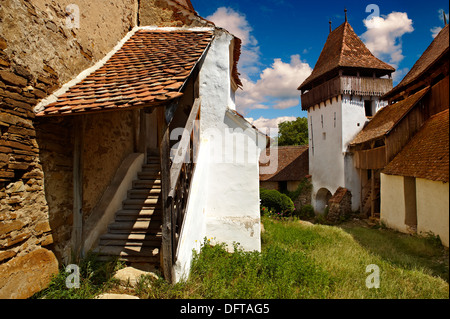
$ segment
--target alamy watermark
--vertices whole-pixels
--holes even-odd
[[[370,4],[366,6],[366,13],[372,13],[365,19],[367,20],[371,20],[372,18],[379,17],[380,15],[380,9],[378,5],[374,4]]]
[[[80,287],[80,270],[79,266],[74,264],[69,264],[65,269],[66,273],[71,273],[67,276],[65,284],[68,289],[74,289],[72,288],[79,289]]]
[[[66,27],[70,29],[72,29],[76,28],[76,29],[80,28],[80,10],[78,5],[74,4],[70,4],[66,6],[65,10],[68,15],[66,17]]]
[[[370,274],[366,279],[366,287],[369,289],[379,289],[380,287],[380,269],[377,265],[373,264],[366,266],[366,273],[370,273]]]

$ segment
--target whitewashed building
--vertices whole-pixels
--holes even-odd
[[[74,149],[74,208],[76,212],[82,211],[85,183],[91,177],[83,172],[95,158],[90,156],[80,165],[90,143],[95,143],[95,139],[87,139],[82,135],[100,121],[95,118],[104,114],[117,114],[118,125],[126,125],[120,115],[128,111],[134,112],[130,136],[134,146],[130,154],[125,154],[119,168],[89,216],[83,218],[80,213],[74,217],[73,250],[84,255],[92,249],[103,258],[118,257],[132,264],[151,264],[161,269],[168,281],[177,281],[188,276],[194,250],[199,250],[205,238],[217,243],[226,243],[231,250],[236,242],[246,251],[261,251],[259,195],[259,160],[261,151],[267,147],[268,137],[260,132],[235,110],[235,92],[241,85],[237,71],[241,41],[225,30],[206,22],[204,27],[166,27],[146,26],[136,27],[103,59],[37,105],[35,111],[42,122],[54,117],[78,121]],[[104,145],[105,152],[110,148]]]
[[[308,112],[309,138],[309,166],[313,187],[312,202],[316,213],[323,213],[330,199],[340,186],[352,192],[352,211],[358,210],[361,205],[361,185],[370,180],[371,176],[365,175],[355,167],[353,155],[348,149],[349,144],[357,134],[372,117],[376,113],[387,104],[379,98],[392,88],[391,74],[395,69],[373,56],[356,34],[347,20],[333,31],[330,26],[330,33],[323,49],[311,75],[300,85],[302,109]]]

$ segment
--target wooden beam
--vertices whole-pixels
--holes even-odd
[[[81,249],[83,225],[83,213],[82,209],[83,189],[83,162],[82,158],[83,146],[83,140],[85,117],[80,117],[75,119],[74,120],[73,130],[74,138],[73,161],[73,216],[72,235],[71,239],[72,245],[72,258],[74,258],[73,262],[77,262],[81,254]]]
[[[158,108],[157,113],[158,137],[159,143],[161,170],[161,193],[163,218],[162,223],[162,246],[163,264],[162,266],[165,278],[168,282],[172,282],[174,278],[173,273],[173,249],[172,226],[172,220],[171,203],[169,203],[168,198],[170,183],[170,171],[169,167],[170,161],[170,131],[166,119],[165,112],[166,112],[165,108]]]
[[[374,218],[375,216],[375,202],[374,204],[375,198],[375,170],[372,169],[371,172],[371,217]]]
[[[168,197],[174,197],[175,188],[183,165],[188,151],[190,147],[190,140],[192,131],[193,131],[196,118],[200,109],[201,100],[198,97],[195,101],[188,119],[186,123],[187,123],[181,139],[176,153],[173,160],[173,164],[170,170],[170,183],[171,181]]]

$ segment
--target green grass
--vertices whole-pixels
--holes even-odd
[[[233,253],[229,253],[224,245],[211,246],[206,240],[199,254],[195,254],[189,279],[172,286],[162,278],[142,277],[137,287],[131,292],[143,299],[317,299],[425,299],[429,298],[449,299],[448,273],[449,269],[448,250],[440,245],[433,239],[401,234],[387,229],[362,227],[353,223],[346,223],[339,227],[322,225],[309,226],[294,220],[275,220],[263,216],[265,231],[262,235],[262,252],[244,252],[237,243]],[[85,285],[78,293],[67,291],[63,286],[65,276],[57,277],[50,287],[38,297],[53,298],[90,298],[99,293],[119,289],[111,279],[112,271],[119,266],[115,264],[99,264],[103,270],[94,270],[92,261],[90,271],[85,271],[83,276]],[[366,266],[376,264],[380,270],[380,289],[370,289],[366,288]]]
[[[31,297],[31,299],[91,299],[100,294],[117,287],[118,281],[112,278],[116,272],[124,266],[121,262],[116,261],[104,262],[97,259],[96,255],[90,255],[79,262],[80,275],[79,288],[67,288],[66,284],[66,280],[72,273],[63,267],[58,274],[54,276],[49,286],[43,290]]]

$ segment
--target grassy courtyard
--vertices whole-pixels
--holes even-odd
[[[449,299],[448,273],[449,269],[448,249],[442,247],[435,238],[422,238],[402,234],[379,227],[369,227],[361,222],[351,221],[338,226],[313,225],[295,220],[279,220],[263,217],[265,231],[262,235],[262,252],[243,252],[236,243],[234,254],[228,253],[222,245],[210,246],[206,240],[200,254],[195,256],[190,278],[186,281],[171,286],[161,278],[142,277],[137,287],[124,291],[146,299],[321,299],[426,299],[430,298]],[[42,298],[91,298],[97,294],[107,291],[117,292],[121,290],[109,274],[121,265],[107,265],[87,262],[88,269],[82,270],[82,284],[80,289],[67,290],[64,286],[65,273],[57,277],[50,288],[36,296]],[[379,288],[369,289],[366,285],[366,280],[373,272],[366,272],[368,265],[376,265],[379,270]]]

